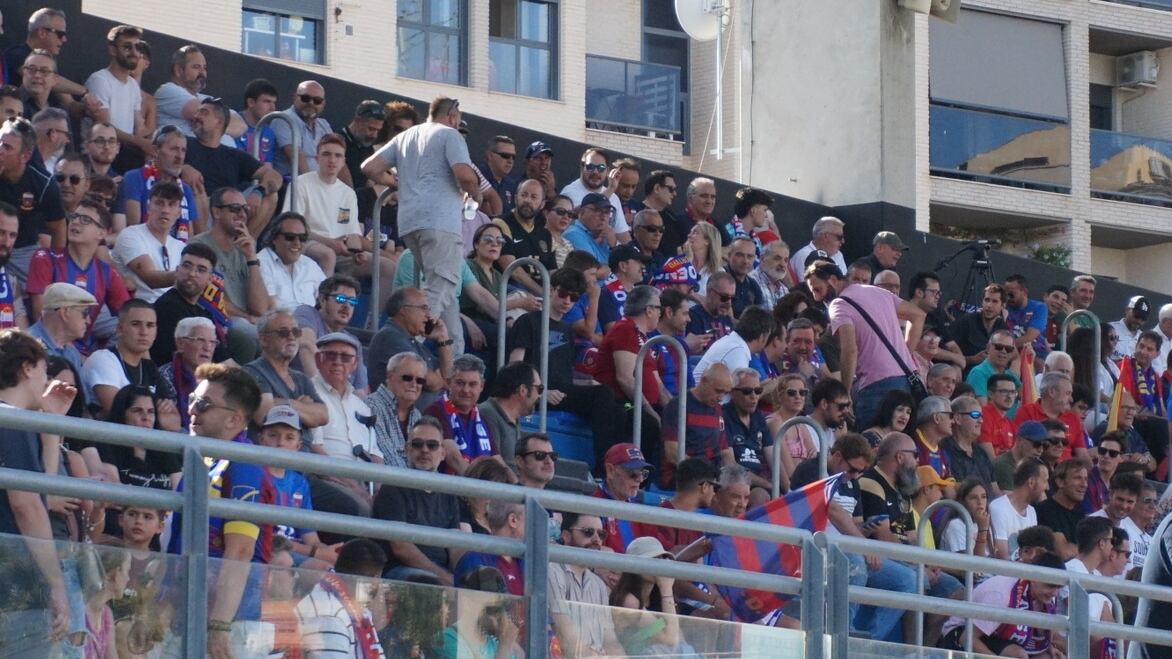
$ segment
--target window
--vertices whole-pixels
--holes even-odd
[[[466,53],[467,9],[466,0],[398,0],[398,74],[405,77],[458,85],[466,84]]]
[[[242,51],[247,54],[278,58],[306,63],[320,64],[324,62],[324,37],[322,29],[325,9],[324,0],[244,0],[242,8]]]
[[[1114,126],[1113,120],[1114,90],[1111,86],[1094,84],[1090,85],[1090,129],[1113,130]]]
[[[490,0],[490,90],[544,98],[557,98],[556,72],[557,68],[556,44],[558,3],[544,0]]]

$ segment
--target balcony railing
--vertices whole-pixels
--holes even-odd
[[[1070,134],[1068,124],[1055,120],[1019,116],[992,111],[961,108],[935,104],[930,107],[930,165],[933,174],[1068,193],[1070,186]]]
[[[1094,196],[1107,199],[1172,206],[1172,141],[1150,137],[1103,130],[1091,130],[1090,141],[1091,156],[1090,187]]]
[[[1116,3],[1156,9],[1168,10],[1172,11],[1172,0],[1107,0],[1107,1]]]
[[[683,134],[682,110],[680,100],[680,71],[678,67],[634,61],[594,55],[586,55],[586,121],[595,127],[630,132],[634,131],[672,135]]]

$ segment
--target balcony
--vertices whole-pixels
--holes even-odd
[[[1103,130],[1091,130],[1090,141],[1090,185],[1093,196],[1100,198],[1172,207],[1172,141],[1150,137]]]
[[[633,61],[595,55],[586,55],[586,103],[585,114],[588,127],[614,131],[680,139],[683,133],[683,115],[680,97],[680,71],[678,67]]]
[[[1155,9],[1169,10],[1172,11],[1172,0],[1108,0],[1106,1],[1117,3]]]
[[[970,109],[938,104],[930,106],[930,165],[932,174],[1055,192],[1070,192],[1070,132],[1067,124],[1058,120],[1035,118],[992,111]]]

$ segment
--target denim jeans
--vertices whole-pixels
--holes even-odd
[[[879,410],[883,399],[888,392],[894,390],[911,391],[905,376],[894,376],[879,380],[870,384],[866,387],[852,392],[852,404],[854,412],[856,428],[861,430],[875,425],[875,417]]]
[[[853,617],[855,628],[869,632],[872,640],[901,642],[902,631],[899,623],[904,611],[900,609],[878,607],[867,605],[860,605]],[[867,572],[866,587],[896,592],[913,593],[915,589],[915,571],[903,563],[887,559],[883,559],[878,570]],[[851,582],[855,583],[853,568]],[[852,555],[851,560],[856,560]]]

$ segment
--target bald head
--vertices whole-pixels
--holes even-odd
[[[293,100],[293,107],[300,118],[307,122],[315,120],[325,109],[325,92],[323,86],[314,80],[305,80],[298,85]]]
[[[702,375],[693,393],[702,403],[714,406],[720,404],[721,400],[730,394],[733,385],[731,372],[725,364],[718,362],[709,366]]]

